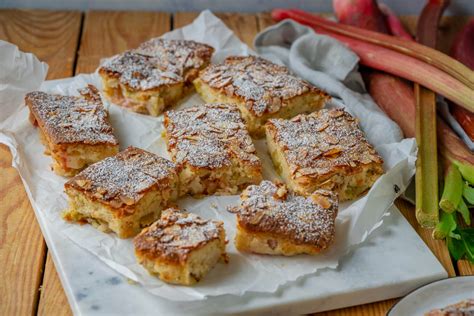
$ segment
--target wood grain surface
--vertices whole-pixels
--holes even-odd
[[[137,47],[140,43],[147,39],[161,35],[165,31],[170,30],[171,24],[170,15],[166,13],[150,12],[96,11],[92,11],[85,14],[82,37],[80,43],[77,66],[75,70],[76,74],[93,72],[99,65],[101,59],[124,51],[128,49]]]
[[[36,313],[39,297],[39,287],[42,280],[46,249],[39,227],[17,171],[11,167],[11,155],[9,150],[5,145],[0,145],[0,260],[2,267],[0,271],[0,315],[30,315]],[[34,53],[37,57],[50,65],[48,78],[53,79],[72,76],[81,23],[81,13],[75,12],[24,10],[0,10],[0,39],[15,43],[21,50]]]
[[[49,79],[71,76],[72,74],[93,72],[97,67],[101,59],[136,46],[145,40],[163,33],[173,28],[178,28],[190,23],[199,14],[195,12],[178,12],[172,18],[168,13],[150,12],[132,12],[94,11],[83,14],[76,12],[58,12],[34,10],[0,10],[0,38],[17,44],[21,50],[32,52],[50,65]],[[45,261],[45,246],[28,200],[17,172],[11,166],[11,156],[7,148],[1,144],[0,149],[0,228],[0,263],[5,264],[0,274],[0,315],[19,315],[28,314],[53,315],[70,315],[71,311],[49,253]],[[250,14],[232,14],[222,13],[218,15],[224,22],[245,43],[252,47],[253,39],[256,33],[273,23],[268,13]],[[430,231],[422,229],[416,223],[413,206],[404,201],[398,200],[397,206],[447,270],[451,277],[457,274],[443,242],[432,240]],[[320,313],[317,315],[384,315],[397,299],[384,301]],[[446,52],[455,34],[467,20],[467,17],[443,18],[440,33],[443,39],[440,48]],[[463,259],[455,265],[460,275],[474,275],[474,266]],[[410,16],[401,18],[412,32],[416,26],[416,17]]]
[[[43,282],[40,291],[40,297],[37,314],[47,316],[51,315],[58,316],[64,316],[73,315],[65,293],[56,270],[53,261],[51,254],[48,252],[47,258],[44,270]]]

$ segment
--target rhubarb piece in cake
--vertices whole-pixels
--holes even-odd
[[[91,164],[116,154],[119,150],[118,143],[108,119],[108,114],[103,105],[98,90],[91,85],[80,90],[80,96],[64,96],[37,91],[26,94],[25,101],[30,110],[30,120],[34,125],[39,127],[41,141],[46,147],[45,154],[51,155],[53,162],[52,168],[57,174],[65,176],[72,176]]]
[[[338,210],[337,196],[333,192],[325,190],[317,190],[308,197],[300,196],[289,190],[284,184],[267,181],[262,181],[261,185],[252,185],[242,192],[240,205],[228,210],[236,214],[237,220],[237,232],[234,240],[236,248],[240,251],[250,252],[262,254],[291,256],[299,254],[316,254],[326,249],[333,243],[335,236],[335,221]]]
[[[200,72],[199,76],[194,82],[197,91],[206,103],[232,103],[237,104],[239,109],[251,135],[260,137],[264,135],[264,124],[270,118],[290,118],[301,113],[311,112],[320,109],[330,97],[326,93],[307,82],[291,74],[286,67],[274,64],[262,58],[251,56],[243,57],[228,57],[223,63],[210,66]]]
[[[254,146],[236,106],[227,104],[205,104],[181,110],[166,112],[164,122],[166,131],[165,136],[168,148],[173,160],[178,166],[182,194],[190,193],[191,195],[214,194],[234,194],[248,185],[261,182],[262,176],[262,167]]]
[[[90,223],[101,231],[108,232],[113,231],[121,238],[127,238],[132,237],[139,233],[141,229],[159,218],[162,210],[170,205],[172,201],[176,200],[178,192],[178,178],[175,168],[175,164],[154,154],[135,147],[130,147],[114,156],[105,159],[88,167],[66,183],[65,188],[69,201],[69,208],[62,216],[67,220],[82,223]]]
[[[145,229],[134,239],[135,251],[138,262],[146,268],[151,274],[155,275],[165,282],[184,285],[191,285],[201,280],[220,260],[227,261],[225,249],[226,245],[223,223],[219,221],[205,220],[194,214],[171,208],[163,211],[160,219]]]
[[[130,50],[111,58],[99,68],[99,73],[102,78],[105,96],[113,102],[136,112],[156,116],[161,114],[166,108],[175,104],[189,94],[193,89],[192,81],[197,77],[199,70],[207,66],[210,62],[214,49],[208,45],[186,40],[168,40],[155,38],[141,44],[137,49]]]
[[[268,148],[276,168],[288,186],[299,194],[308,195],[317,189],[325,189],[332,190],[338,193],[340,201],[350,200],[358,197],[366,192],[383,173],[383,160],[368,142],[358,125],[358,120],[342,109],[325,110],[325,109],[306,115],[300,115],[290,120],[278,119],[271,119],[266,125],[266,132]]]

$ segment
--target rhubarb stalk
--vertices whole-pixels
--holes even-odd
[[[320,18],[316,23],[308,18],[308,12],[303,16],[290,10],[273,10],[273,16],[279,19],[290,18],[314,28],[317,32],[331,36],[348,45],[359,57],[361,63],[367,66],[393,74],[418,83],[438,93],[472,111],[474,111],[474,90],[468,87],[461,82],[435,67],[415,58],[366,41],[358,35],[359,39],[337,33],[320,26],[327,22],[336,26],[331,28],[336,30],[340,24],[334,22],[325,20]],[[360,31],[369,32],[370,36],[373,34],[384,35],[375,32],[371,32],[352,27],[350,28],[353,35]],[[390,41],[395,38],[389,36],[385,36],[385,41]],[[342,27],[351,27],[347,25],[340,25]],[[364,39],[370,41],[369,37]],[[455,61],[446,56],[445,57],[453,61]],[[316,16],[309,15],[311,18]]]
[[[399,125],[403,132],[404,136],[408,138],[415,137],[415,99],[412,85],[397,77],[383,73],[374,71],[367,76],[367,81],[370,94],[374,100],[383,110],[387,115]]]
[[[449,0],[428,0],[418,20],[417,27],[417,41],[422,44],[432,48],[436,48],[438,28],[439,22],[445,9],[447,8],[450,2]]]
[[[421,226],[427,228],[434,228],[438,221],[439,212],[438,201],[438,165],[436,125],[436,95],[432,92],[415,83],[416,111],[416,136],[418,147],[418,152],[416,164],[415,184],[416,186],[416,217]]]
[[[401,38],[412,41],[413,39],[410,33],[408,33],[399,19],[395,13],[386,5],[382,3],[379,3],[379,7],[382,13],[385,15],[388,27],[391,34],[400,38]]]
[[[458,169],[453,163],[448,168],[445,178],[444,187],[443,193],[439,204],[442,210],[448,213],[454,212],[457,208],[460,202],[462,197],[463,187],[463,183],[462,179],[461,174]]]
[[[471,69],[474,69],[474,19],[471,19],[455,38],[450,54],[453,57]],[[471,113],[456,104],[450,104],[450,111],[472,141],[474,141],[474,113]]]
[[[458,168],[463,178],[471,184],[474,184],[474,154],[468,149],[464,143],[443,120],[438,118],[437,123],[437,132],[439,144],[439,151],[443,159],[444,167],[447,168],[452,163]]]
[[[424,227],[434,227],[438,220],[439,213],[438,200],[438,163],[437,146],[436,123],[436,97],[435,93],[415,83],[416,109],[416,136],[418,147],[418,156],[416,164],[416,173],[415,177],[416,189],[416,216],[419,223]],[[417,41],[420,43],[432,48],[436,48],[438,28],[439,21],[444,11],[449,4],[449,0],[429,0],[418,19],[417,28]]]
[[[360,28],[388,34],[388,27],[383,14],[378,5],[376,0],[333,0],[333,4],[334,12],[339,22],[345,24],[356,26]]]
[[[369,43],[389,49],[420,60],[433,66],[445,72],[471,89],[474,88],[474,73],[461,63],[440,52],[423,45],[376,32],[362,29],[348,25],[340,24],[306,12],[301,10],[274,9],[271,16],[276,20],[282,20],[286,18],[290,18],[303,24],[311,26],[319,32],[331,35],[339,35],[339,38],[350,38],[355,40],[359,43],[361,42]]]

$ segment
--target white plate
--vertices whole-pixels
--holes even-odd
[[[407,295],[391,308],[387,315],[388,316],[401,316],[412,315],[414,316],[423,315],[433,309],[446,307],[445,306],[457,303],[463,300],[474,298],[474,276],[467,276],[463,277],[450,278],[433,282],[417,289]]]

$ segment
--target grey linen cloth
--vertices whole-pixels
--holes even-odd
[[[333,99],[328,107],[343,107],[350,113],[360,119],[360,124],[370,142],[375,146],[385,143],[399,142],[402,138],[402,133],[397,124],[392,121],[376,104],[366,92],[364,83],[357,69],[359,60],[358,56],[344,45],[333,38],[315,33],[312,29],[290,20],[285,20],[266,29],[257,35],[254,42],[254,47],[259,55],[275,63],[286,65],[292,72],[332,95]]]

